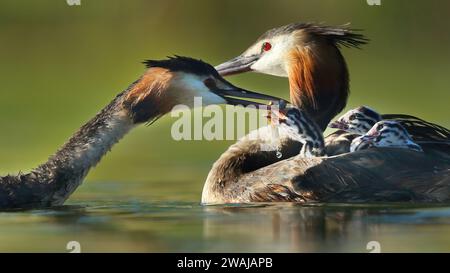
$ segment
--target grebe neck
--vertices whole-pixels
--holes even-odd
[[[31,171],[30,175],[35,177],[37,181],[55,184],[55,191],[52,198],[62,204],[66,198],[79,186],[91,168],[95,166],[110,149],[136,125],[121,104],[122,96],[120,95],[103,109],[93,118],[84,125],[53,155],[43,164]]]
[[[287,68],[290,87],[290,98],[292,103],[296,106],[306,111],[314,120],[318,124],[322,131],[324,131],[331,119],[339,113],[346,105],[349,93],[349,76],[347,66],[343,56],[337,47],[333,45],[321,43],[317,43],[309,46],[295,49],[289,55],[290,60]]]

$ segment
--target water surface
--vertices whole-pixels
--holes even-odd
[[[69,200],[65,206],[52,209],[0,213],[0,251],[67,252],[66,246],[69,241],[78,241],[81,245],[81,251],[88,252],[104,251],[109,252],[182,252],[369,252],[366,248],[369,241],[378,241],[382,252],[405,251],[446,252],[450,251],[450,207],[440,206],[423,207],[406,204],[396,205],[369,205],[317,204],[308,206],[289,204],[269,204],[210,206],[202,206],[196,201],[178,201],[158,198],[142,189],[150,189],[147,183],[129,183],[97,182],[83,185],[74,197]],[[179,188],[176,183],[169,187],[165,184],[153,185],[157,193]],[[175,196],[181,200],[191,199],[192,192],[186,191]],[[93,198],[92,191],[105,191]]]

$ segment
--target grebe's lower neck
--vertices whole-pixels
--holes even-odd
[[[172,73],[167,73],[165,69],[154,68],[148,70],[142,77],[133,83],[104,108],[92,119],[84,125],[45,163],[30,172],[25,180],[36,181],[52,185],[53,192],[50,197],[49,203],[53,205],[62,204],[81,183],[91,168],[95,166],[112,147],[133,128],[140,123],[152,121],[171,110],[172,104],[164,103],[167,99],[160,93],[161,89],[167,89]]]
[[[44,183],[54,184],[54,193],[52,198],[58,202],[63,202],[81,183],[91,168],[95,166],[108,151],[126,134],[132,129],[135,125],[127,110],[122,107],[122,96],[119,96],[102,110],[92,119],[83,126],[53,155],[49,158],[47,162],[41,165],[32,171],[30,175],[35,177],[35,180]]]
[[[161,89],[166,89],[173,75],[163,68],[152,68],[120,94],[108,105],[104,108],[92,119],[84,125],[45,163],[28,173],[26,180],[52,185],[52,192],[49,196],[49,203],[53,205],[62,204],[81,183],[91,168],[95,166],[110,149],[135,126],[144,122],[150,122],[169,112],[173,106],[161,93]]]
[[[289,53],[289,63],[287,68],[290,87],[290,98],[292,104],[306,111],[315,121],[323,132],[332,118],[342,111],[346,104],[349,93],[349,77],[346,63],[340,51],[336,46],[323,43],[310,44],[308,47],[298,48]]]

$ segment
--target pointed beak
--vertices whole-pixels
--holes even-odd
[[[278,101],[276,102],[282,101],[285,103],[290,103],[285,100],[277,97],[259,93],[252,91],[240,88],[233,85],[226,80],[222,79],[223,83],[225,84],[225,88],[212,90],[212,92],[220,96],[226,100],[227,104],[234,105],[240,105],[244,106],[253,105],[255,106],[268,105],[266,104],[253,101],[243,100],[241,99],[243,98],[262,100],[273,101]]]
[[[273,110],[275,109],[270,109],[270,110],[266,116],[270,124],[275,125],[282,123],[280,122],[285,122],[287,119],[286,113],[286,109],[281,109]]]
[[[332,122],[327,126],[330,128],[344,130],[348,129],[348,125],[346,123],[339,120],[337,120]]]
[[[362,141],[370,143],[374,143],[381,134],[379,133],[381,132],[376,131],[370,132],[370,131],[360,138],[362,139]]]
[[[256,55],[246,56],[241,55],[239,56],[234,58],[215,67],[215,68],[219,73],[221,76],[225,76],[242,73],[247,72],[252,70],[251,67],[260,57],[260,55]]]

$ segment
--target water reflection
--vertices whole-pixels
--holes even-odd
[[[268,206],[263,209],[257,208],[206,208],[209,213],[223,214],[215,217],[207,217],[204,222],[204,237],[209,238],[219,238],[225,240],[230,238],[243,243],[243,247],[249,248],[253,251],[281,251],[304,252],[328,251],[327,245],[337,241],[348,238],[349,232],[352,231],[352,236],[356,236],[355,231],[361,234],[357,236],[366,236],[369,226],[367,222],[361,221],[363,215],[367,215],[367,210],[333,209],[327,210],[320,207],[305,207],[280,205],[281,206]]]
[[[428,210],[418,212],[410,208],[406,209],[402,206],[390,207],[371,207],[361,208],[349,206],[318,206],[310,207],[290,205],[275,205],[265,207],[264,209],[252,207],[233,207],[205,208],[210,214],[214,213],[216,217],[208,217],[204,222],[204,237],[221,241],[230,240],[240,245],[237,250],[260,251],[320,252],[340,251],[365,252],[367,243],[373,240],[382,240],[384,227],[389,222],[396,223],[396,219],[412,224],[417,224],[418,218],[423,223],[432,224],[430,214],[441,221],[445,219],[449,223],[449,210],[428,211]],[[450,228],[446,227],[449,232]]]
[[[83,252],[99,251],[166,252],[182,252],[186,251],[209,252],[231,251],[230,252],[366,252],[366,246],[369,241],[379,241],[383,251],[450,251],[450,208],[440,207],[415,208],[408,205],[402,206],[368,206],[326,205],[302,206],[290,204],[235,205],[231,206],[201,206],[195,203],[181,202],[146,202],[133,200],[126,202],[100,201],[59,207],[54,209],[19,212],[0,213],[0,251],[41,251],[64,252],[68,241],[79,241]]]

